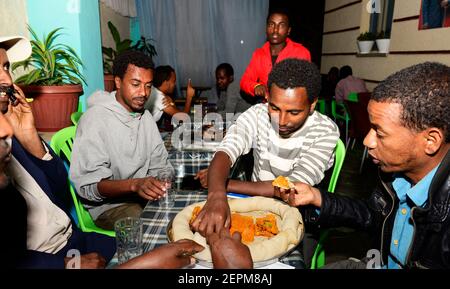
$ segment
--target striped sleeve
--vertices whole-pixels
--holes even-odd
[[[231,166],[233,166],[239,156],[246,154],[250,151],[254,143],[254,140],[256,136],[258,115],[258,110],[256,107],[252,107],[243,113],[239,116],[234,124],[230,126],[224,138],[221,143],[218,147],[216,151],[221,151],[226,153],[229,157],[232,163]]]
[[[334,162],[334,151],[339,135],[339,131],[336,125],[331,121],[326,124],[322,124],[316,127],[305,137],[304,146],[309,147],[307,149],[294,165],[293,171],[290,178],[295,181],[300,181],[311,185],[315,185],[321,182],[324,177],[324,172],[332,166]]]

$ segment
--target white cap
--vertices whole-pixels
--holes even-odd
[[[32,49],[30,42],[27,38],[20,36],[0,36],[0,47],[5,49],[8,57],[8,60],[12,63],[21,61],[27,59],[31,55]]]

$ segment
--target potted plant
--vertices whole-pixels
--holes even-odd
[[[119,54],[128,50],[137,50],[143,52],[151,57],[157,55],[155,47],[150,43],[151,39],[147,40],[145,37],[141,37],[134,45],[130,39],[123,39],[122,41],[119,31],[111,21],[108,21],[108,27],[115,43],[115,48],[102,46],[103,58],[104,78],[105,90],[110,92],[114,90],[115,86],[114,79],[112,73],[112,66],[115,59]]]
[[[16,82],[24,92],[27,97],[33,99],[31,103],[35,120],[35,124],[38,131],[51,132],[57,131],[63,128],[71,125],[70,115],[77,110],[79,100],[79,96],[83,94],[83,90],[82,83],[86,83],[85,79],[80,71],[83,66],[81,59],[78,56],[74,49],[64,44],[56,43],[57,38],[62,34],[59,33],[62,28],[58,28],[45,35],[40,40],[31,27],[28,27],[33,39],[31,40],[32,52],[31,56],[25,60],[12,65],[13,71],[20,67],[29,72],[18,78]]]
[[[359,35],[357,39],[358,40],[357,44],[358,42],[359,53],[361,54],[365,54],[370,53],[374,44],[375,36],[373,33],[369,32],[364,32]]]
[[[376,42],[378,49],[379,52],[382,53],[389,53],[390,37],[390,35],[384,31],[379,32],[376,37]]]

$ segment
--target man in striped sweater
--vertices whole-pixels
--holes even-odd
[[[321,86],[321,75],[316,66],[308,61],[290,58],[282,61],[275,66],[269,76],[269,84],[270,92],[268,103],[255,105],[242,114],[230,128],[219,147],[212,161],[207,173],[208,197],[207,202],[192,227],[203,235],[219,231],[230,226],[230,211],[228,206],[226,192],[229,191],[246,194],[270,197],[279,197],[278,193],[273,190],[272,182],[276,177],[281,175],[289,178],[293,182],[302,182],[312,185],[320,183],[324,176],[324,172],[333,165],[334,157],[334,149],[339,136],[339,131],[335,123],[315,110],[317,99]],[[228,179],[229,171],[239,156],[247,153],[253,148],[254,163],[252,182],[248,182]]]

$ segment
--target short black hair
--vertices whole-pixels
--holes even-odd
[[[162,66],[158,66],[155,70],[154,78],[153,81],[153,85],[158,88],[162,85],[164,81],[166,81],[170,79],[172,73],[175,73],[175,69],[168,65],[164,65]]]
[[[378,102],[391,102],[400,104],[402,107],[402,114],[400,118],[404,126],[415,131],[421,131],[431,127],[435,127],[441,129],[445,135],[445,142],[450,143],[450,89],[450,67],[440,63],[434,62],[427,62],[411,66],[393,74],[383,81],[374,89],[371,99]]]
[[[282,7],[278,7],[270,10],[268,15],[266,19],[266,24],[268,23],[271,16],[275,14],[279,14],[284,15],[287,17],[288,21],[288,25],[290,28],[290,13],[288,9]]]
[[[224,70],[226,75],[229,76],[234,76],[234,70],[232,66],[228,63],[222,63],[218,65],[216,69],[216,73],[220,70]]]
[[[122,80],[130,64],[134,65],[140,68],[149,69],[154,69],[154,64],[151,58],[142,52],[133,50],[129,50],[122,53],[117,56],[113,63],[113,76],[118,76]]]
[[[305,60],[292,58],[288,58],[276,64],[269,75],[268,85],[269,90],[274,83],[280,88],[284,89],[301,87],[305,87],[307,92],[308,100],[312,103],[317,96],[318,98],[321,88],[321,75],[319,70],[315,64]]]
[[[328,73],[328,75],[332,74],[336,74],[334,75],[339,76],[339,71],[338,67],[334,66],[332,67],[331,67]]]
[[[340,79],[344,79],[349,76],[352,75],[353,75],[352,68],[348,65],[346,65],[342,67],[341,68],[339,72],[339,77]]]

